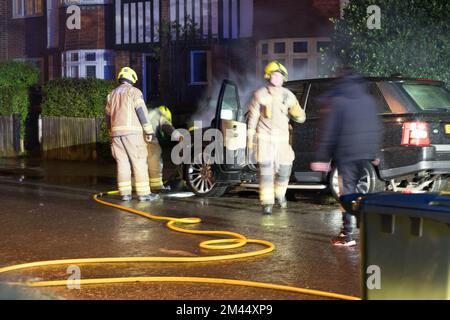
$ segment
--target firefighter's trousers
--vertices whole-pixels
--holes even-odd
[[[153,142],[148,144],[148,164],[150,179],[150,186],[153,190],[157,190],[163,188],[163,167],[162,154],[162,150],[158,142]]]
[[[131,195],[132,191],[132,187],[131,176],[133,171],[135,179],[135,188],[137,195],[145,195],[150,194],[149,178],[148,174],[147,157],[147,145],[144,140],[143,134],[132,134],[130,135],[120,136],[112,138],[112,154],[117,163],[117,172],[118,188],[121,195]]]
[[[288,185],[292,167],[292,165],[277,165],[273,162],[265,162],[259,164],[259,191],[260,201],[262,205],[273,205],[276,198],[280,203],[284,200]]]

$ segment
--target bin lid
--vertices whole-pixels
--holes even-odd
[[[342,204],[347,211],[354,214],[363,213],[368,213],[404,215],[412,217],[416,217],[430,219],[450,224],[450,195],[435,193],[405,194],[407,193],[381,192],[383,193],[363,194],[357,194],[345,195],[340,198]]]

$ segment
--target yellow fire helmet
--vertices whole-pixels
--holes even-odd
[[[267,65],[265,68],[264,79],[269,81],[271,73],[276,72],[280,72],[284,77],[284,81],[287,81],[288,79],[288,72],[286,68],[280,63],[278,61],[274,60],[267,64]]]
[[[117,77],[117,80],[124,79],[128,80],[129,81],[133,84],[134,84],[138,81],[138,77],[135,71],[129,67],[123,67],[120,71]]]
[[[170,110],[167,106],[163,105],[159,106],[159,109],[164,117],[171,123],[172,123],[172,114]]]

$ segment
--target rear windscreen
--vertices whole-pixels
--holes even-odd
[[[401,85],[402,87],[413,101],[414,101],[421,110],[426,111],[432,111],[441,112],[443,111],[450,112],[450,92],[441,86],[428,84],[409,84],[405,83]]]

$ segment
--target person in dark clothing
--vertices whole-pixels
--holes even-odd
[[[344,69],[338,78],[334,87],[322,97],[320,102],[324,104],[325,108],[324,122],[322,124],[322,133],[315,156],[315,162],[311,163],[311,170],[329,172],[331,159],[336,166],[342,181],[341,195],[355,193],[358,182],[362,176],[366,165],[371,162],[376,163],[376,155],[379,150],[382,130],[381,122],[378,116],[378,111],[375,101],[367,92],[367,85],[363,79],[348,69]],[[339,235],[331,241],[338,246],[352,246],[357,245],[352,235],[351,215],[343,210],[343,228]]]

